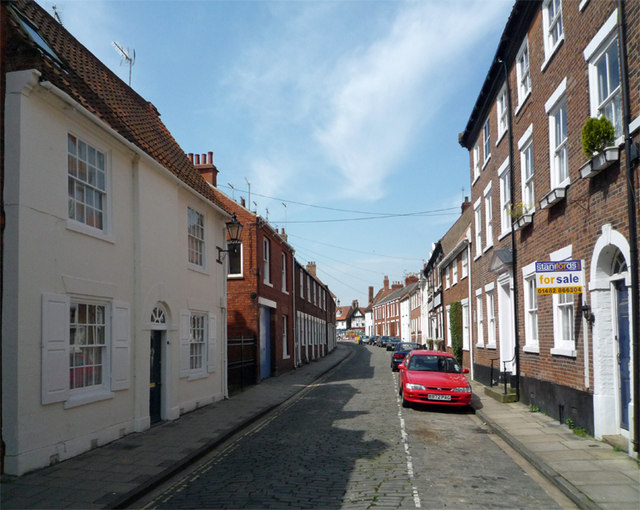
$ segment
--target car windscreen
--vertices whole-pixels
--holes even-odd
[[[452,357],[433,355],[413,355],[409,363],[408,369],[418,371],[427,371],[451,373],[462,373],[462,369],[456,360]]]
[[[399,343],[396,349],[399,351],[409,351],[415,349],[416,349],[416,344],[412,343]]]

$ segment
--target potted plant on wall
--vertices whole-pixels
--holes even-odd
[[[582,148],[589,161],[579,169],[582,178],[591,178],[615,162],[619,160],[619,147],[613,145],[615,138],[615,130],[611,122],[604,115],[598,119],[594,118],[589,118],[583,127],[581,134]]]
[[[517,228],[521,228],[531,223],[532,223],[533,213],[530,213],[531,207],[528,205],[522,202],[510,205],[509,214],[514,218],[514,222]]]

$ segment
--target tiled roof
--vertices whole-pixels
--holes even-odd
[[[349,306],[339,306],[341,307],[336,307],[336,320],[341,321],[347,320],[351,307]]]
[[[175,175],[186,184],[219,207],[224,209],[215,192],[198,172],[161,120],[156,108],[137,93],[112,72],[50,15],[32,0],[17,0],[10,3],[43,38],[59,59],[52,58],[35,43],[12,17],[8,16],[8,35],[6,71],[37,69],[41,74],[41,81],[52,83],[130,142],[134,144]]]

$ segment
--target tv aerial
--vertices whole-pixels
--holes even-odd
[[[129,86],[131,86],[131,80],[132,66],[134,65],[136,57],[135,48],[132,53],[128,48],[125,49],[122,45],[117,42],[113,41],[112,43],[117,52],[121,55],[122,59],[121,61],[121,65],[126,61],[129,66]]]

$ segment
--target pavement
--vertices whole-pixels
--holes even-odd
[[[226,400],[220,401],[187,414],[174,421],[161,423],[144,432],[133,434],[55,465],[18,477],[2,476],[0,501],[2,509],[117,508],[135,507],[135,501],[214,449],[223,442],[296,395],[352,355],[354,345],[338,344],[337,348],[326,356],[285,374],[267,379]],[[640,509],[640,467],[635,459],[603,442],[587,437],[578,437],[566,426],[520,403],[501,403],[485,395],[483,386],[473,381],[475,415],[553,483],[581,509]]]

